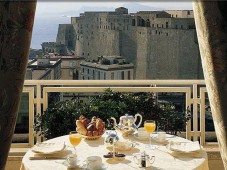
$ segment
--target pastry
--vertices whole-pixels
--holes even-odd
[[[76,125],[79,129],[81,127],[85,128],[85,127],[81,120],[76,120]]]
[[[77,127],[77,131],[81,134],[83,135],[87,135],[87,129],[83,127]]]
[[[93,135],[92,131],[88,131],[87,134],[87,136],[92,136]]]
[[[98,131],[94,130],[96,131],[93,131],[93,136],[98,136],[98,134],[99,136]]]

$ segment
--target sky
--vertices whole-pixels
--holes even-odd
[[[137,1],[131,2],[127,1],[97,2],[86,1],[84,2],[80,1],[74,2],[76,1],[58,2],[59,1],[51,2],[45,2],[41,0],[38,0],[36,8],[36,12],[34,24],[31,44],[31,48],[37,49],[41,49],[41,42],[47,42],[56,41],[56,37],[58,28],[58,24],[70,23],[70,16],[77,16],[85,11],[114,11],[114,9],[122,6],[128,8],[129,13],[145,10],[192,10],[192,1],[181,2],[175,1],[170,2],[164,1],[160,2],[156,1],[150,2],[146,1],[140,2],[141,1],[135,2]]]

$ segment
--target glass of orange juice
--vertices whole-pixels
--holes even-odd
[[[155,149],[155,145],[154,147],[151,143],[151,134],[155,131],[156,127],[155,121],[153,120],[147,120],[144,122],[144,126],[145,130],[149,133],[149,138],[150,144],[145,147],[147,147],[151,149]]]
[[[71,131],[69,135],[69,140],[72,145],[73,145],[74,149],[75,152],[76,150],[76,146],[79,145],[80,141],[81,143],[82,138],[80,134],[76,131]]]

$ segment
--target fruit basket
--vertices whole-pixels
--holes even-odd
[[[104,134],[105,130],[105,122],[103,122],[103,120],[99,118],[96,118],[96,116],[93,116],[91,120],[90,120],[86,118],[82,115],[83,116],[80,116],[79,120],[75,120],[77,121],[75,122],[77,127],[76,129],[79,134],[81,134],[82,137],[88,140],[94,140],[99,138]]]

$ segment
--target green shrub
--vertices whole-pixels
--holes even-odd
[[[38,132],[41,128],[42,135],[48,139],[59,136],[67,134],[72,130],[75,130],[75,119],[78,119],[80,115],[83,115],[89,119],[93,116],[96,116],[102,119],[106,122],[111,117],[115,117],[118,122],[120,117],[121,116],[127,114],[134,115],[139,112],[143,117],[143,121],[151,119],[151,120],[155,120],[158,128],[167,132],[168,133],[176,134],[181,131],[185,130],[185,128],[188,117],[185,116],[185,111],[180,112],[176,111],[174,105],[170,103],[165,103],[157,104],[153,93],[144,93],[146,92],[138,93],[115,92],[110,89],[106,89],[103,94],[93,97],[91,97],[88,103],[84,104],[79,103],[75,98],[70,101],[66,101],[58,102],[49,106],[47,110],[42,114],[36,117],[35,122],[35,131]]]

